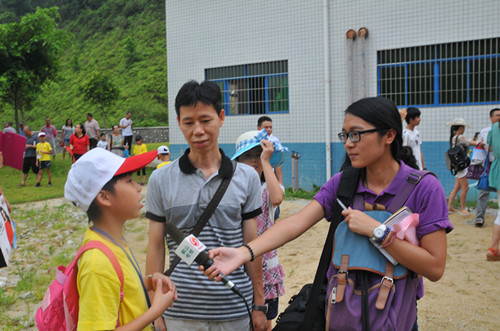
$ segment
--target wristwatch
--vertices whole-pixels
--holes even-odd
[[[267,304],[263,305],[258,305],[252,304],[252,310],[264,312],[262,313],[267,314],[268,309],[268,305]]]
[[[374,229],[373,234],[371,238],[372,241],[376,242],[380,240],[383,237],[386,230],[386,226],[383,224],[381,224],[381,225]]]

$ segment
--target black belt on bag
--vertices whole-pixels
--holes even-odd
[[[214,212],[220,202],[226,191],[236,170],[237,163],[233,160],[233,170],[230,176],[226,178],[223,178],[218,188],[213,197],[200,217],[198,221],[190,233],[195,236],[198,236],[201,232]],[[177,256],[175,256],[167,271],[164,273],[166,276],[170,276],[178,264],[182,260]]]

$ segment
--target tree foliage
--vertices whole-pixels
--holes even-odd
[[[113,104],[117,100],[119,95],[119,91],[115,84],[110,80],[109,76],[100,72],[96,72],[88,82],[81,87],[81,91],[84,99],[92,104],[100,106],[101,113],[103,120],[104,128],[107,129],[105,109]]]
[[[65,31],[57,29],[58,12],[56,7],[43,9],[38,8],[35,13],[28,14],[22,17],[20,22],[16,22],[0,25],[0,96],[6,102],[13,106],[15,113],[16,128],[19,122],[19,111],[23,117],[22,111],[33,101],[45,82],[54,79],[59,67],[59,59],[62,51],[69,41],[69,34]]]
[[[71,33],[73,37],[71,42],[60,55],[60,69],[54,79],[46,82],[32,101],[30,110],[24,113],[24,121],[33,128],[41,127],[46,116],[50,117],[54,125],[59,129],[65,122],[66,118],[72,118],[74,123],[84,122],[86,113],[96,111],[96,106],[82,98],[81,82],[88,82],[96,72],[104,72],[120,91],[119,97],[113,104],[105,108],[107,124],[117,124],[128,111],[133,112],[134,126],[155,126],[168,124],[166,40],[165,7],[165,0],[0,0],[0,23],[20,21],[20,15],[35,11],[35,6],[45,7],[58,6],[61,17],[59,27]],[[0,119],[14,119],[14,108],[9,104],[3,103],[0,97]],[[0,47],[0,67],[2,53]]]

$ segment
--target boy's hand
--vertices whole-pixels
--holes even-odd
[[[274,151],[274,145],[273,143],[265,139],[261,141],[260,144],[263,150],[261,154],[261,161],[264,162],[270,162],[270,159]]]
[[[163,293],[167,293],[169,291],[173,291],[175,290],[175,286],[172,280],[168,277],[161,273],[157,272],[156,272],[152,275],[148,275],[147,278],[146,284],[146,288],[149,292],[151,290],[156,291],[157,286],[156,285],[158,281],[162,282]],[[177,299],[177,296],[174,298]]]
[[[173,301],[177,299],[177,294],[175,286],[172,282],[171,284],[172,288],[165,292],[163,288],[163,282],[161,279],[157,279],[154,286],[156,288],[151,309],[154,309],[156,315],[161,315],[163,311],[164,311],[169,307],[173,307]]]

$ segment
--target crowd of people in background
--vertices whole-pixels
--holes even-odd
[[[133,146],[132,139],[134,134],[132,130],[133,126],[132,113],[127,112],[125,117],[121,119],[119,123],[112,126],[111,133],[107,134],[101,130],[98,121],[94,119],[92,113],[87,113],[85,122],[74,124],[71,118],[67,118],[59,131],[51,122],[50,118],[46,117],[45,124],[40,130],[38,134],[34,133],[31,127],[21,122],[19,128],[19,134],[27,138],[23,157],[22,180],[18,187],[25,187],[30,171],[37,177],[36,187],[40,187],[43,171],[47,172],[48,180],[47,186],[52,186],[52,181],[50,169],[53,165],[50,161],[56,159],[57,151],[57,143],[61,149],[62,159],[75,162],[93,148],[100,148],[105,149],[121,157],[125,158],[131,155],[138,155],[148,152],[147,146],[142,136],[137,135]],[[159,168],[170,163],[170,153],[167,146],[159,146],[158,151]],[[146,185],[146,169],[142,168],[137,171],[138,181],[141,185]],[[11,122],[5,122],[3,132],[18,133]]]

